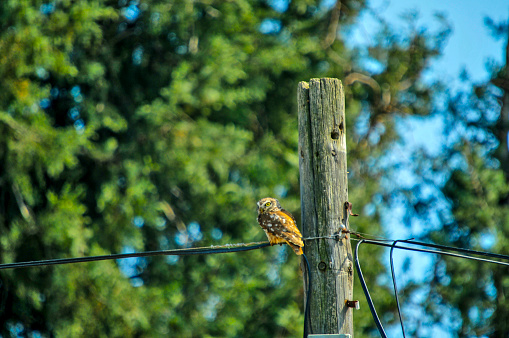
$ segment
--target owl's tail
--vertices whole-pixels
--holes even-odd
[[[302,247],[289,242],[287,242],[291,247],[297,255],[302,255],[303,253]]]

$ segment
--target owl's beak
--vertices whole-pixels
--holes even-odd
[[[259,206],[258,208],[258,212],[261,213],[265,212],[264,211],[264,208]]]

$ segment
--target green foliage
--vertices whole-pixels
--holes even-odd
[[[256,223],[255,202],[266,195],[280,197],[284,206],[299,218],[298,139],[295,96],[298,81],[325,76],[338,77],[347,83],[347,128],[349,155],[350,200],[363,216],[355,221],[356,230],[381,234],[378,218],[384,195],[380,182],[383,156],[396,140],[395,117],[411,114],[426,115],[431,91],[419,81],[428,59],[438,54],[439,47],[425,44],[434,37],[415,30],[408,36],[392,36],[373,45],[369,57],[378,59],[384,69],[370,78],[363,69],[359,50],[349,48],[335,30],[356,21],[365,1],[343,1],[338,23],[334,22],[338,10],[313,1],[291,1],[286,11],[276,11],[264,2],[230,1],[197,2],[156,0],[139,2],[95,0],[45,2],[5,0],[0,3],[0,262],[9,262],[151,250],[264,240],[265,236]],[[0,332],[1,336],[39,334],[46,336],[230,336],[301,336],[303,293],[298,258],[285,247],[274,247],[254,252],[185,258],[164,257],[4,271],[0,275]],[[394,310],[385,285],[376,278],[385,271],[376,260],[368,261],[365,275],[378,286],[377,305],[390,315]],[[356,316],[357,337],[374,331],[366,305]],[[369,256],[379,256],[379,249],[369,247]],[[272,21],[273,28],[265,31],[260,28]]]

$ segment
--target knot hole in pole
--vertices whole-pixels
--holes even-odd
[[[340,122],[339,127],[336,121],[336,117],[335,116],[333,117],[334,121],[334,125],[333,129],[331,133],[331,138],[334,139],[339,139],[341,131],[343,131],[344,125],[343,126],[343,121]]]
[[[340,131],[338,127],[336,125],[333,129],[333,130],[331,134],[331,138],[334,139],[339,139],[340,133]]]

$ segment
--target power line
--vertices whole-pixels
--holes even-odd
[[[168,256],[174,255],[178,256],[195,255],[210,254],[229,253],[254,250],[270,246],[270,242],[253,242],[251,243],[246,243],[228,244],[215,246],[177,249],[169,250],[160,250],[136,253],[114,254],[96,256],[80,257],[43,260],[0,264],[0,270],[20,268],[44,266],[68,264],[107,260],[121,259],[137,257],[144,257],[165,255]],[[303,240],[326,239],[339,239],[339,234],[332,235],[334,236],[303,238]]]
[[[498,254],[494,253],[459,248],[447,246],[408,240],[396,240],[400,243],[405,243],[410,245],[426,247],[436,248],[441,250],[434,250],[418,248],[406,246],[395,245],[394,247],[397,249],[420,252],[437,254],[461,258],[502,265],[509,266],[509,262],[505,262],[487,259],[471,256],[472,255],[491,257],[493,257],[509,261],[509,255]],[[392,248],[392,244],[377,240],[364,239],[360,242]],[[457,254],[453,251],[458,252],[467,253],[471,255]],[[394,243],[394,240],[390,241]],[[447,252],[452,250],[453,252]]]
[[[0,270],[31,267],[35,267],[67,264],[87,262],[140,257],[159,256],[164,255],[168,256],[175,255],[180,256],[193,255],[210,254],[229,253],[254,250],[270,246],[270,242],[254,242],[252,243],[226,244],[226,245],[206,247],[188,248],[169,250],[161,250],[137,253],[115,254],[95,256],[55,259],[44,260],[12,263],[0,264]],[[308,286],[305,309],[304,328],[304,337],[307,337],[307,320],[309,316],[309,305],[311,284],[310,271],[310,265],[305,253],[303,257],[306,263],[306,267],[308,275]],[[337,237],[317,237],[315,238],[306,238],[306,240],[312,239],[325,238],[335,239]]]
[[[9,269],[31,267],[55,265],[87,262],[128,258],[167,255],[167,256],[174,255],[180,256],[208,254],[229,253],[254,250],[269,246],[271,244],[267,242],[254,242],[252,243],[229,244],[218,246],[188,248],[169,250],[161,250],[145,252],[135,253],[115,254],[95,256],[68,258],[54,259],[34,261],[0,264],[0,270]]]
[[[382,324],[378,316],[362,273],[358,254],[360,245],[364,243],[391,248],[390,255],[391,272],[399,317],[404,338],[405,333],[399,301],[397,285],[394,271],[393,250],[397,249],[450,256],[458,258],[474,260],[486,263],[491,263],[509,266],[509,262],[505,262],[482,258],[474,256],[490,257],[509,261],[509,255],[506,255],[447,246],[410,240],[367,239],[356,232],[347,230],[342,231],[329,236],[303,238],[303,240],[330,239],[340,241],[346,233],[350,233],[361,238],[351,240],[359,240],[355,250],[354,259],[360,282],[366,297],[367,302],[378,330],[383,338],[387,337]],[[66,264],[106,260],[167,255],[165,256],[175,255],[179,256],[194,255],[229,253],[254,250],[270,246],[270,242],[253,242],[249,243],[228,244],[217,246],[163,250],[145,252],[69,258],[56,259],[0,264],[0,270],[31,267]],[[306,265],[308,277],[308,286],[305,309],[304,336],[306,336],[308,330],[307,323],[309,314],[310,286],[310,265],[307,257],[303,255]],[[434,249],[422,249],[414,246],[427,247]],[[396,244],[403,243],[408,245],[402,246]],[[376,237],[368,234],[364,235]]]
[[[362,273],[358,254],[360,245],[364,243],[369,244],[387,247],[391,248],[390,261],[391,259],[391,270],[396,300],[403,333],[405,337],[405,332],[400,310],[398,294],[393,265],[393,258],[392,253],[394,248],[411,251],[436,254],[478,261],[485,263],[490,263],[509,266],[509,262],[505,262],[482,258],[474,256],[482,256],[502,259],[509,261],[509,255],[506,255],[467,249],[453,247],[435,244],[419,242],[411,240],[393,240],[391,244],[379,240],[361,239],[356,246],[354,258],[356,267],[361,285],[365,294],[367,302],[378,330],[382,338],[387,337],[382,324],[379,318]],[[429,247],[441,250],[435,250],[404,246],[397,245],[398,242],[414,246]],[[468,255],[459,254],[453,252],[460,252]]]
[[[114,254],[96,256],[80,257],[42,260],[0,264],[0,270],[20,268],[44,266],[68,264],[107,260],[121,259],[137,257],[142,257],[159,256],[163,255],[170,256],[174,255],[178,256],[195,255],[210,254],[229,253],[247,251],[258,249],[270,246],[270,242],[254,242],[250,243],[244,243],[230,244],[206,247],[187,248],[168,250],[160,250],[136,253]],[[331,239],[337,239],[337,234],[336,236],[305,238],[303,240],[309,240],[326,238]]]

